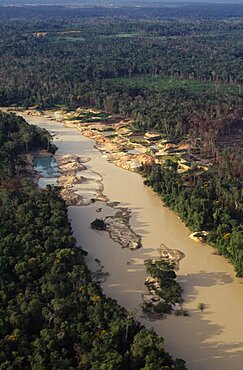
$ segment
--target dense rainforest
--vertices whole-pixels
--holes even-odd
[[[242,173],[243,163],[242,155],[233,153],[232,151],[225,151],[219,157],[216,163],[212,166],[207,171],[197,174],[192,170],[182,174],[178,174],[177,169],[177,164],[167,161],[166,165],[155,165],[147,171],[145,183],[153,187],[153,189],[161,195],[166,204],[178,213],[183,221],[193,230],[202,231],[206,231],[207,234],[205,240],[217,247],[219,253],[226,256],[234,264],[237,276],[243,276],[243,227],[242,223],[243,217],[242,187],[243,177]]]
[[[113,8],[94,6],[76,7],[54,6],[39,6],[2,7],[0,14],[1,23],[0,54],[0,106],[19,105],[26,107],[35,106],[41,109],[50,107],[73,108],[81,106],[95,108],[132,117],[134,131],[139,134],[154,130],[171,143],[182,143],[189,147],[187,155],[189,170],[179,174],[177,160],[171,151],[170,161],[144,169],[147,176],[147,181],[181,217],[191,229],[207,231],[207,240],[218,248],[218,252],[230,258],[234,264],[238,276],[243,276],[242,195],[242,151],[243,145],[242,124],[243,38],[242,5],[180,4],[172,8],[156,5],[138,8],[118,6]]]
[[[1,158],[0,177],[0,343],[0,370],[43,369],[82,369],[103,370],[146,369],[186,369],[184,361],[179,359],[174,360],[163,350],[163,340],[152,331],[147,330],[134,320],[131,314],[119,306],[115,301],[104,296],[99,285],[93,281],[90,271],[86,268],[83,249],[76,247],[67,215],[67,209],[56,188],[48,187],[44,190],[38,189],[24,176],[26,156],[29,150],[40,149],[56,150],[50,143],[50,136],[46,131],[27,124],[23,119],[12,114],[0,113],[0,154]]]
[[[144,167],[145,182],[161,195],[167,205],[174,209],[192,230],[206,231],[206,240],[217,247],[218,253],[223,254],[233,262],[238,276],[243,276],[243,240],[242,217],[243,213],[242,118],[243,40],[242,5],[192,5],[186,4],[170,7],[156,5],[143,7],[119,6],[114,7],[10,6],[0,7],[0,106],[11,105],[44,109],[54,107],[69,109],[84,106],[132,117],[134,132],[140,135],[150,131],[158,133],[170,144],[185,144],[190,148],[187,154],[189,170],[179,173],[178,164],[172,150],[166,161]],[[56,188],[38,189],[25,176],[26,154],[31,150],[42,148],[54,152],[56,148],[51,143],[51,136],[45,131],[29,125],[21,118],[7,114],[0,114],[0,370],[33,369],[79,369],[130,370],[186,369],[184,361],[172,358],[163,348],[163,340],[152,331],[144,329],[127,311],[105,296],[85,265],[84,252],[76,247],[67,215],[67,209]],[[147,261],[149,272],[156,277],[160,273],[161,284],[169,279]],[[198,170],[198,161],[207,164]],[[175,294],[182,293],[175,283]],[[173,280],[175,275],[168,276]]]
[[[74,108],[80,106],[97,108],[134,118],[133,128],[138,134],[153,130],[159,133],[172,143],[186,144],[189,148],[187,155],[189,170],[182,174],[178,172],[176,158],[170,153],[171,162],[146,168],[147,181],[180,216],[192,230],[207,231],[207,241],[218,247],[218,252],[230,258],[234,264],[238,276],[243,276],[243,242],[242,217],[243,211],[242,188],[243,173],[242,158],[243,139],[242,130],[243,30],[242,18],[233,16],[232,10],[237,8],[238,14],[242,6],[190,5],[178,5],[171,9],[156,5],[149,10],[145,7],[137,9],[131,7],[129,16],[125,7],[110,8],[94,7],[7,7],[1,8],[0,71],[0,106],[12,105],[35,106],[40,108],[57,107]],[[207,164],[198,170],[198,162]],[[215,10],[224,9],[223,14]],[[187,17],[182,13],[187,10]],[[154,12],[158,15],[150,16]]]
[[[58,105],[69,107],[87,106],[135,117],[137,127],[141,130],[156,129],[168,136],[181,138],[188,134],[195,136],[210,133],[209,142],[214,142],[216,136],[237,129],[242,113],[242,56],[243,24],[240,18],[212,19],[130,19],[121,16],[117,18],[89,17],[71,17],[48,16],[49,7],[45,7],[45,16],[18,17],[18,9],[14,7],[13,15],[1,18],[0,61],[0,105],[20,104],[26,107],[36,105],[41,108],[52,107]]]

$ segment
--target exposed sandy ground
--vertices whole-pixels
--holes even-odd
[[[133,251],[121,248],[118,244],[111,240],[108,234],[90,229],[90,223],[98,216],[104,218],[115,212],[113,208],[98,202],[85,207],[69,206],[69,214],[78,244],[88,251],[87,263],[92,270],[97,270],[95,259],[99,259],[104,267],[102,271],[110,273],[102,285],[105,293],[133,312],[136,317],[148,327],[152,327],[165,338],[165,348],[171,353],[187,360],[189,370],[241,370],[243,361],[243,316],[242,312],[243,302],[243,280],[235,278],[233,268],[223,257],[215,255],[212,247],[189,238],[189,231],[172,211],[164,207],[162,202],[150,189],[143,185],[142,178],[137,174],[115,166],[107,161],[94,147],[94,142],[80,135],[73,128],[64,128],[62,124],[46,120],[40,117],[29,117],[29,121],[56,133],[55,140],[60,155],[71,154],[89,157],[90,161],[86,164],[88,169],[100,174],[103,178],[104,194],[113,202],[120,201],[122,206],[132,210],[131,225],[134,231],[142,236],[143,248]],[[144,283],[146,276],[144,269],[144,260],[148,258],[157,258],[159,254],[159,248],[160,244],[165,244],[168,248],[182,251],[185,255],[180,264],[178,279],[184,289],[185,308],[189,311],[191,317],[181,317],[169,316],[167,320],[150,321],[143,316],[140,306],[143,294],[147,292]],[[196,307],[202,301],[206,307],[201,313]]]

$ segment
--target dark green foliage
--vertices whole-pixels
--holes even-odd
[[[14,168],[19,153],[27,149],[23,145],[20,150],[15,150],[0,172],[2,180],[0,187],[0,345],[0,369],[16,370],[29,369],[44,370],[63,369],[86,369],[137,370],[144,368],[186,369],[183,360],[173,360],[163,347],[163,339],[158,337],[153,331],[146,330],[132,318],[130,314],[113,300],[104,296],[99,285],[93,282],[90,273],[85,264],[83,251],[75,246],[75,242],[67,216],[67,209],[56,188],[49,186],[44,190],[35,189],[32,183],[11,174],[10,168]],[[17,132],[20,143],[22,139],[21,128],[29,128],[25,121],[13,115],[0,115],[0,134],[6,135],[0,146],[1,152],[11,142],[14,149],[18,141],[12,141],[12,134],[16,127],[22,126]],[[45,131],[32,128],[28,139],[34,150],[41,142],[34,142],[35,134],[46,135]]]
[[[10,16],[1,20],[0,65],[0,106],[18,104],[26,107],[36,105],[41,108],[57,106],[72,107],[94,107],[110,112],[132,116],[135,120],[134,128],[141,131],[157,130],[177,141],[188,136],[193,143],[199,138],[204,145],[198,145],[199,149],[208,155],[215,155],[215,146],[219,137],[231,133],[240,128],[242,111],[242,26],[242,20],[182,20],[150,20],[87,18],[66,16],[62,19],[56,16],[50,21],[41,14],[33,19],[22,17],[17,22]],[[94,118],[86,116],[83,120],[92,122]]]
[[[158,312],[171,313],[171,304],[179,303],[183,303],[182,294],[182,289],[179,284],[179,283],[175,281],[176,277],[175,268],[175,264],[162,258],[155,261],[149,259],[145,261],[145,266],[148,274],[153,278],[157,280],[159,287],[155,287],[153,283],[151,284],[147,284],[149,290],[155,290],[156,294],[161,297],[163,301],[153,305],[152,308],[154,312]]]
[[[27,124],[24,119],[13,114],[0,113],[0,180],[9,175],[19,174],[18,173],[25,162],[24,159],[24,154],[33,149],[47,149],[53,152],[55,151],[55,145],[50,144],[51,136],[46,130],[43,130],[35,126]]]
[[[197,307],[200,311],[203,311],[205,308],[205,304],[203,303],[199,303]]]
[[[203,143],[207,144],[208,153],[211,140],[215,145],[219,136],[228,133],[241,126],[241,120],[242,108],[240,105],[241,100],[238,87],[231,86],[220,83],[215,85],[214,83],[198,81],[194,79],[186,80],[177,77],[150,77],[144,76],[142,77],[127,78],[112,80],[116,87],[110,86],[111,96],[116,88],[117,94],[113,99],[113,105],[117,107],[118,111],[123,113],[132,115],[135,119],[134,128],[143,132],[149,130],[157,130],[166,136],[178,141],[189,136],[194,143],[196,138],[200,138]]]
[[[186,141],[200,157],[209,159],[213,166],[202,174],[195,173],[192,169],[181,175],[177,174],[177,165],[169,161],[165,167],[155,166],[146,170],[148,184],[163,197],[164,201],[177,212],[191,229],[208,231],[207,241],[217,246],[219,252],[233,260],[238,275],[243,277],[242,208],[242,163],[236,149],[242,141],[242,19],[230,17],[239,14],[242,9],[224,5],[220,7],[191,6],[190,11],[183,6],[179,8],[109,8],[25,7],[1,7],[0,38],[0,106],[12,104],[25,106],[52,107],[92,107],[133,117],[135,121],[133,130],[142,132],[154,130],[175,142]],[[51,266],[43,264],[40,272],[36,263],[31,270],[25,255],[34,258],[44,242],[44,248],[51,256],[71,234],[59,213],[49,216],[50,205],[59,204],[60,200],[54,190],[38,191],[38,197],[48,197],[44,202],[46,209],[39,214],[39,209],[35,203],[36,195],[31,186],[17,178],[24,163],[23,155],[29,150],[38,147],[56,150],[49,145],[50,137],[43,131],[24,125],[22,120],[1,116],[3,124],[0,136],[0,157],[1,201],[7,217],[2,220],[6,249],[2,256],[2,266],[7,266],[1,277],[12,294],[8,299],[16,299],[15,284],[23,284],[20,293],[28,297],[14,302],[17,314],[9,314],[12,321],[5,326],[4,319],[2,325],[8,336],[16,329],[12,323],[24,321],[24,312],[30,329],[22,334],[23,340],[18,339],[6,353],[5,369],[28,367],[34,353],[35,357],[32,367],[36,369],[61,368],[99,369],[103,367],[111,369],[136,369],[135,365],[155,370],[164,361],[164,357],[155,360],[157,348],[152,355],[148,342],[153,342],[155,334],[148,333],[147,341],[139,336],[143,344],[140,353],[138,348],[131,354],[133,337],[140,333],[137,323],[133,323],[128,331],[120,321],[123,314],[115,314],[118,322],[109,333],[109,321],[113,311],[112,304],[101,295],[99,302],[107,306],[108,313],[104,325],[99,327],[98,338],[94,339],[93,325],[97,330],[97,323],[93,315],[103,322],[93,307],[90,293],[84,294],[84,303],[81,310],[74,284],[70,291],[66,274],[72,273],[72,262],[85,270],[78,278],[88,274],[76,251],[70,265],[56,262],[58,276],[50,274]],[[32,291],[26,288],[31,281],[36,283],[35,303],[31,303]],[[64,222],[63,242],[55,225]],[[8,260],[16,255],[21,260],[15,272],[15,263]],[[52,283],[57,289],[58,300],[52,303],[53,298]],[[48,280],[47,286],[43,291],[40,280],[39,275]],[[70,318],[69,311],[79,316],[80,324]],[[223,147],[231,147],[231,151],[221,156]],[[168,300],[178,291],[173,283],[174,291],[168,293]],[[175,367],[182,370],[184,365],[177,361]],[[124,329],[128,336],[127,345],[124,344]],[[117,18],[102,18],[105,13]],[[107,119],[106,113],[96,119]],[[197,18],[185,18],[186,13]],[[183,18],[179,20],[174,17],[180,14]],[[171,18],[161,20],[166,14]],[[93,121],[91,116],[83,119]],[[32,219],[37,231],[32,228]],[[111,343],[109,352],[106,343]],[[90,282],[94,290],[99,289]],[[29,322],[28,311],[32,315]],[[19,205],[23,208],[23,212],[18,209]]]
[[[238,276],[243,276],[243,231],[242,227],[243,215],[242,182],[243,167],[241,155],[237,155],[235,152],[227,151],[220,156],[216,164],[207,171],[200,175],[195,175],[192,171],[180,176],[170,163],[163,167],[158,165],[154,165],[147,177],[147,184],[151,185],[156,192],[160,193],[166,204],[178,213],[182,219],[193,230],[200,231],[204,230],[208,231],[207,241],[217,247],[219,252],[229,258],[233,263]]]
[[[104,221],[105,220],[99,219],[96,218],[91,224],[91,228],[93,229],[100,230],[106,230],[106,225]]]
[[[78,17],[73,18],[68,15],[61,19],[55,15],[55,9],[58,15],[60,10],[51,7],[53,14],[51,22],[42,14],[30,20],[28,16],[19,18],[17,23],[11,14],[1,22],[0,62],[2,67],[0,75],[0,106],[18,104],[26,107],[36,105],[41,108],[57,106],[72,107],[94,107],[110,112],[132,116],[135,120],[134,129],[142,131],[155,130],[177,141],[187,138],[193,144],[197,143],[198,150],[205,156],[215,156],[219,139],[224,135],[231,135],[240,130],[242,110],[242,20],[238,19],[221,20],[189,19],[180,21],[176,19],[164,20],[105,19],[97,17],[93,19]],[[106,116],[94,118],[86,116],[83,120],[92,122]],[[23,8],[23,14],[30,11]]]

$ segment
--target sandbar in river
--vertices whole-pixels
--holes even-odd
[[[192,240],[188,237],[190,232],[174,213],[164,206],[162,202],[152,190],[143,185],[143,180],[141,176],[108,163],[94,147],[95,142],[82,136],[76,129],[66,128],[60,123],[54,122],[42,117],[32,117],[26,116],[27,121],[56,133],[54,140],[59,149],[57,154],[74,154],[89,157],[90,161],[86,164],[87,168],[98,173],[103,177],[104,193],[112,202],[119,201],[122,206],[129,207],[132,211],[131,224],[135,232],[142,235],[143,248],[133,251],[122,249],[120,245],[110,239],[108,233],[100,232],[90,229],[90,222],[97,218],[96,208],[103,207],[99,217],[111,214],[112,209],[102,204],[94,204],[84,207],[69,207],[69,215],[72,223],[73,231],[79,246],[88,251],[87,264],[91,269],[95,269],[94,259],[98,258],[104,266],[104,272],[109,272],[109,277],[102,285],[104,292],[131,311],[136,310],[136,317],[148,327],[153,327],[157,333],[165,338],[165,348],[174,356],[181,357],[185,359],[190,370],[242,370],[243,355],[243,280],[235,278],[233,267],[221,256],[213,255],[214,250],[209,246]],[[141,294],[146,292],[144,284],[145,272],[143,263],[144,259],[157,256],[157,250],[162,242],[169,248],[181,250],[186,256],[181,262],[178,274],[178,279],[184,290],[185,308],[190,312],[190,317],[182,317],[168,316],[167,320],[155,321],[150,321],[144,318],[139,305],[141,301]],[[202,313],[197,310],[198,302],[203,302],[207,307]]]

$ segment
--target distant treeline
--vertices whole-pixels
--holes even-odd
[[[188,160],[191,169],[182,175],[170,173],[164,177],[164,171],[171,171],[170,166],[157,176],[158,167],[151,168],[148,181],[181,216],[191,228],[209,230],[208,240],[219,246],[220,252],[230,257],[235,263],[238,275],[242,275],[242,192],[240,183],[243,170],[240,156],[243,146],[242,137],[243,23],[241,18],[211,19],[204,17],[159,19],[160,9],[151,8],[151,12],[158,12],[158,17],[145,19],[141,14],[138,19],[127,17],[86,17],[81,14],[98,11],[100,7],[91,7],[79,9],[60,7],[40,7],[44,15],[32,7],[6,8],[6,12],[14,12],[9,16],[2,17],[0,27],[1,34],[0,47],[0,106],[9,105],[35,106],[40,108],[57,107],[72,109],[79,106],[96,108],[134,118],[133,130],[141,134],[147,131],[156,131],[173,143],[185,142],[196,161],[204,160],[212,165],[210,170],[198,170],[198,163]],[[196,9],[212,9],[214,5],[198,5]],[[125,8],[107,9],[101,11],[122,12]],[[131,9],[131,12],[144,12],[145,8]],[[221,9],[235,8],[224,4]],[[64,13],[60,16],[54,15],[55,11]],[[167,8],[172,11],[185,8],[179,8]],[[228,151],[222,156],[224,149]]]
[[[243,16],[243,4],[213,4],[182,3],[172,4],[175,6],[164,6],[163,4],[157,3],[146,2],[141,6],[137,6],[129,3],[129,6],[120,2],[119,2],[118,6],[88,5],[74,5],[68,6],[66,1],[64,2],[58,1],[56,5],[40,5],[33,1],[33,6],[25,6],[26,2],[16,1],[15,3],[21,6],[5,6],[0,8],[0,14],[4,17],[9,17],[32,16],[30,17],[40,16],[48,18],[51,17],[59,17],[63,16],[68,17],[125,17],[138,19],[145,18],[164,18],[177,17],[182,18],[186,17],[201,18],[230,18]],[[9,3],[1,0],[0,4],[9,5]],[[63,3],[66,5],[59,5]]]
[[[36,105],[41,108],[45,108],[60,105],[73,108],[79,106],[94,107],[108,111],[132,116],[136,121],[136,127],[142,130],[155,129],[173,138],[181,139],[189,134],[193,138],[200,136],[206,144],[206,151],[215,154],[215,145],[219,136],[234,131],[241,124],[242,104],[242,67],[243,23],[239,18],[231,21],[215,20],[162,20],[147,20],[107,19],[59,18],[47,19],[39,16],[30,20],[26,18],[13,19],[4,19],[1,24],[2,38],[0,44],[0,105],[20,104],[26,107]]]

